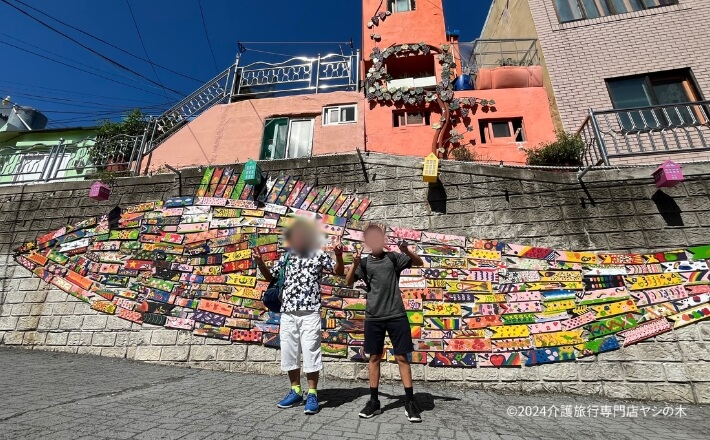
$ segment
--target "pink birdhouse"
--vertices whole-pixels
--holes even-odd
[[[653,176],[657,187],[673,187],[684,180],[684,178],[681,165],[678,164],[670,160],[666,160],[654,171]]]
[[[89,193],[89,197],[94,200],[103,201],[108,200],[111,193],[111,187],[103,182],[97,181],[91,184]]]

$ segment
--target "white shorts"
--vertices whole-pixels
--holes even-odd
[[[280,323],[280,335],[281,367],[282,371],[291,371],[299,368],[299,355],[302,351],[303,361],[302,369],[306,373],[320,371],[322,367],[321,342],[321,320],[319,311],[299,311],[297,312],[285,312],[281,314]]]

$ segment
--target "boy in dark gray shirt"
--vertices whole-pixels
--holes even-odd
[[[359,252],[354,255],[353,264],[346,278],[346,282],[350,287],[356,280],[363,280],[366,286],[367,294],[364,335],[364,350],[369,356],[369,377],[371,397],[367,404],[359,414],[360,418],[370,418],[382,412],[378,396],[378,388],[380,377],[380,363],[383,357],[385,334],[390,337],[405,391],[405,414],[410,422],[421,422],[420,411],[413,396],[412,377],[408,356],[413,350],[411,332],[399,287],[399,278],[402,271],[413,266],[423,266],[422,259],[410,250],[404,241],[399,246],[401,253],[393,253],[384,251],[385,235],[383,229],[375,225],[370,225],[364,232],[365,243],[372,251],[370,256],[362,260]]]

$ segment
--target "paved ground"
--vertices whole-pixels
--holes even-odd
[[[683,406],[684,416],[678,417],[678,404],[629,402],[595,398],[574,398],[563,396],[510,395],[433,386],[417,386],[417,395],[423,410],[424,423],[411,424],[404,418],[399,386],[385,385],[382,390],[385,413],[371,420],[359,420],[356,413],[366,403],[368,390],[362,383],[326,381],[320,395],[324,407],[318,416],[305,416],[300,408],[279,411],[274,404],[285,392],[285,378],[196,370],[97,357],[0,348],[0,439],[149,439],[374,439],[562,439],[695,439],[708,438],[707,422],[710,418],[710,407]]]

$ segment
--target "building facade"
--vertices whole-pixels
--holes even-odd
[[[710,62],[707,45],[710,40],[710,2],[703,0],[494,0],[481,37],[511,38],[524,36],[538,39],[545,79],[557,126],[569,132],[579,132],[598,149],[599,140],[617,164],[656,161],[671,157],[682,160],[709,160],[710,136],[707,105],[701,104],[710,92]],[[590,115],[590,109],[594,110],[595,127],[584,126]],[[593,128],[598,131],[597,137],[588,134]]]
[[[444,69],[443,48],[454,55],[456,65],[447,81],[452,83],[464,73],[461,66],[469,62],[470,55],[461,56],[456,35],[446,35],[442,0],[432,0],[428,2],[363,0],[363,30],[362,55],[331,55],[305,61],[302,57],[278,65],[261,63],[236,67],[233,84],[229,84],[227,74],[222,83],[207,84],[201,90],[232,91],[227,102],[219,102],[199,114],[181,115],[186,107],[190,113],[196,99],[188,98],[163,118],[173,132],[163,136],[159,145],[151,147],[141,164],[143,170],[157,169],[166,164],[179,167],[246,161],[250,158],[267,160],[303,157],[360,150],[422,157],[437,151],[435,137],[449,149],[462,145],[478,160],[522,164],[525,160],[524,150],[555,138],[545,89],[539,84],[491,86],[475,91],[467,87],[456,89],[453,98],[467,102],[471,99],[494,104],[472,106],[465,116],[443,124],[442,106],[433,101],[401,99],[397,102],[372,99],[368,74],[375,65],[372,54],[393,45],[417,47],[417,50],[399,51],[379,66],[382,75],[381,86],[399,95],[417,93],[421,96],[441,92]],[[461,141],[453,143],[454,133],[460,133]],[[523,67],[523,74],[527,76],[531,67]],[[194,97],[203,98],[198,90]]]
[[[97,129],[92,127],[87,128],[78,127],[76,128],[31,130],[19,131],[6,131],[0,132],[0,184],[16,184],[30,182],[69,179],[83,179],[85,175],[91,174],[96,169],[92,166],[91,151],[94,145]]]

